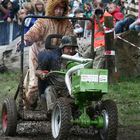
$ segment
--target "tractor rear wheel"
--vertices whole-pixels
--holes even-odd
[[[71,128],[71,117],[72,119],[71,109],[70,105],[66,102],[65,98],[59,98],[56,102],[53,109],[52,113],[51,126],[52,132],[52,136],[54,140],[66,140],[68,136],[70,128]]]
[[[104,127],[101,129],[99,131],[100,136],[102,140],[116,140],[117,138],[118,121],[118,116],[117,107],[115,102],[111,100],[106,100],[101,103],[100,114],[102,116],[104,120]]]
[[[1,118],[2,122],[1,120],[2,124],[2,129],[5,136],[14,136],[16,134],[17,122],[17,109],[15,100],[11,98],[6,98],[8,99],[5,99],[3,104],[2,107],[2,113]]]

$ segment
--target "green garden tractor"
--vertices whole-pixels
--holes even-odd
[[[23,110],[23,102],[22,104],[23,96],[23,82],[24,78],[23,69],[23,61],[24,47],[22,47],[21,54],[21,79],[17,90],[14,98],[8,98],[4,100],[2,107],[2,116],[1,114],[2,122],[2,128],[4,135],[9,136],[13,136],[16,134],[17,124],[23,121],[47,121],[51,122],[52,139],[57,140],[66,140],[73,131],[73,127],[79,132],[83,127],[83,129],[91,132],[95,131],[101,140],[113,140],[117,139],[118,118],[117,109],[115,102],[109,99],[107,100],[103,100],[103,96],[108,93],[108,69],[92,69],[93,59],[86,58],[74,56],[70,56],[63,54],[61,58],[67,61],[66,68],[59,71],[52,71],[46,74],[46,78],[52,75],[57,75],[57,77],[53,78],[54,84],[47,87],[43,96],[43,101],[45,101],[46,109],[45,111],[40,110],[30,111],[28,112]],[[21,46],[24,45],[24,35],[22,34]],[[44,17],[45,18],[57,18],[55,17]],[[80,132],[84,135],[84,131]],[[41,16],[37,18],[42,18]],[[50,119],[47,117],[50,116]]]
[[[80,128],[84,128],[89,130],[89,132],[92,128],[93,130],[97,130],[100,139],[107,140],[115,140],[117,136],[118,119],[117,112],[117,108],[115,102],[111,100],[104,100],[102,99],[103,95],[107,94],[108,92],[108,70],[106,69],[93,69],[92,66],[93,60],[91,59],[80,58],[72,56],[69,56],[64,54],[61,58],[68,60],[67,69],[64,74],[65,82],[67,89],[67,91],[65,91],[65,95],[58,97],[54,103],[52,111],[51,125],[52,133],[53,138],[57,140],[64,139],[68,138],[69,130],[74,126],[79,126]]]

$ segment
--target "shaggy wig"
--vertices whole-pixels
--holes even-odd
[[[68,0],[49,0],[47,1],[46,14],[48,16],[54,16],[54,10],[57,5],[62,4],[63,4],[65,9],[64,8],[64,12],[63,16],[66,16],[68,12],[68,4],[69,4]]]

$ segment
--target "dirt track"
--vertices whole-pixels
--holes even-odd
[[[0,139],[1,140],[51,140],[50,135],[50,124],[48,123],[44,123],[45,122],[41,123],[21,123],[19,126],[18,124],[17,133],[16,137],[6,137],[2,135],[2,131],[0,131],[1,134]],[[125,127],[119,126],[118,132],[118,136],[117,140],[140,140],[140,125],[136,125],[138,126],[129,126]],[[93,138],[91,139],[91,138],[75,136],[73,136],[69,137],[69,140],[94,140],[93,139]],[[96,138],[94,139],[95,140],[96,140]],[[97,139],[99,140],[98,137]]]

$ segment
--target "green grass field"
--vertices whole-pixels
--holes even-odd
[[[117,104],[119,116],[119,124],[127,126],[128,125],[140,125],[140,89],[139,91],[140,83],[140,78],[132,78],[130,79],[125,79],[119,80],[121,81],[117,83],[109,86],[109,92],[108,94],[104,96],[104,98],[113,99]],[[15,73],[11,72],[12,73],[8,73],[0,74],[0,103],[2,103],[5,98],[10,96],[14,96],[15,93],[17,89],[19,81],[19,73]]]
[[[139,88],[140,84],[140,77],[138,78],[134,78],[124,79],[117,83],[109,86],[109,94],[105,97],[108,98],[113,99],[117,104],[119,116],[119,123],[122,125],[136,125],[134,124],[140,125],[140,92]]]

